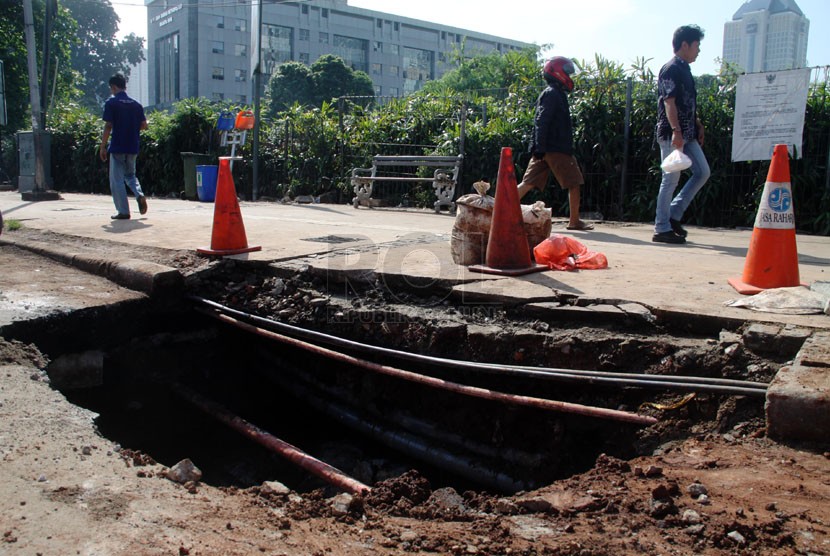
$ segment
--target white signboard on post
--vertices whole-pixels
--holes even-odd
[[[801,154],[804,121],[811,69],[802,69],[741,75],[738,80],[733,131],[732,154],[732,161],[770,160],[775,144],[786,144],[791,155],[800,158]]]

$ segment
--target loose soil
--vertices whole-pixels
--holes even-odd
[[[696,399],[675,410],[646,409],[662,422],[641,432],[638,453],[625,460],[603,454],[585,471],[529,492],[505,496],[482,491],[434,487],[416,470],[374,484],[371,493],[362,496],[332,495],[324,489],[296,494],[273,482],[246,488],[219,488],[197,480],[181,484],[168,478],[169,468],[153,461],[152,456],[112,442],[98,434],[93,413],[73,405],[51,387],[45,370],[49,359],[34,346],[0,338],[0,544],[1,554],[224,555],[505,554],[597,555],[678,554],[830,554],[830,464],[827,446],[784,446],[765,437],[762,402],[748,404],[743,398],[719,396],[715,407],[702,410]],[[95,244],[96,253],[145,259],[183,269],[192,291],[242,309],[287,322],[313,324],[325,292],[316,278],[301,271],[294,277],[277,277],[230,267],[212,275],[195,271],[221,266],[185,254],[151,250],[127,253],[129,246]],[[439,299],[412,301],[409,310],[423,321],[438,323],[461,317]],[[513,322],[513,314],[492,312],[479,317],[511,334],[533,330],[556,337],[557,333],[534,321]],[[381,291],[358,291],[348,303],[363,310],[401,312],[401,307],[389,307]],[[753,380],[769,379],[769,360],[742,348],[743,358],[729,373],[754,368]],[[568,332],[585,342],[607,338],[609,330],[576,328]],[[526,364],[536,364],[535,354],[514,344],[502,355],[508,358],[527,357]],[[724,347],[712,341],[693,358],[698,364]],[[399,334],[401,347],[421,346],[418,335]],[[655,400],[670,405],[684,396],[674,395]],[[675,356],[665,373],[684,366]],[[44,295],[58,292],[59,284],[45,285]],[[38,265],[36,260],[20,256],[20,265]],[[80,239],[60,238],[81,250]],[[678,341],[666,334],[665,345]]]

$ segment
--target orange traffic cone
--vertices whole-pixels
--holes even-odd
[[[787,146],[779,143],[774,148],[772,159],[755,222],[742,277],[729,278],[728,281],[739,293],[752,295],[771,288],[799,286],[800,282],[795,232],[793,204]]]
[[[212,235],[210,248],[197,248],[198,253],[208,255],[232,255],[261,250],[261,246],[248,246],[244,225],[230,168],[230,157],[220,157],[214,211]]]
[[[492,220],[485,258],[485,265],[472,265],[467,269],[477,272],[514,276],[547,270],[547,266],[532,263],[519,200],[514,166],[512,159],[512,148],[502,147]]]

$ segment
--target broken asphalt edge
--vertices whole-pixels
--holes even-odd
[[[123,287],[144,293],[151,297],[165,296],[182,293],[184,289],[184,277],[177,269],[154,263],[136,259],[107,259],[77,252],[67,252],[48,243],[16,237],[12,234],[4,234],[0,239],[0,244],[11,245],[49,258],[56,261],[105,278]]]

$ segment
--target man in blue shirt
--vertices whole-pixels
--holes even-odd
[[[117,213],[110,218],[117,220],[130,219],[130,211],[126,191],[126,186],[131,189],[137,200],[140,214],[147,213],[147,202],[136,175],[136,160],[140,145],[139,132],[148,127],[143,108],[141,104],[126,94],[126,78],[120,74],[115,74],[108,80],[112,96],[104,104],[103,119],[105,123],[99,153],[101,160],[106,162],[109,154],[109,173],[111,193]]]
[[[697,115],[696,106],[696,89],[690,66],[698,57],[700,50],[700,42],[705,34],[697,25],[687,25],[677,29],[673,36],[674,57],[661,68],[658,77],[658,120],[656,128],[656,135],[663,161],[674,149],[679,149],[692,160],[691,175],[677,195],[672,198],[679,182],[680,172],[663,172],[656,204],[656,215],[653,242],[680,244],[686,243],[687,232],[681,225],[683,215],[697,193],[709,178],[710,169],[702,149],[704,138],[704,127]]]

